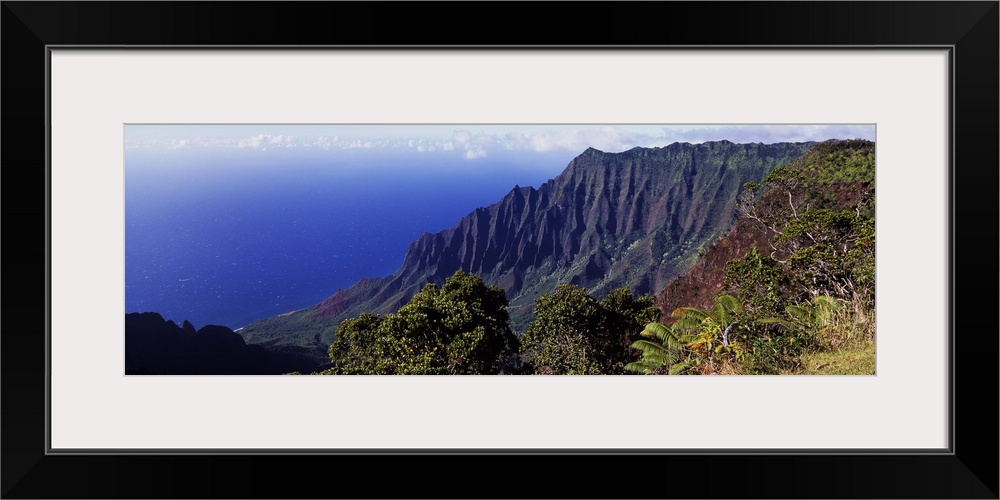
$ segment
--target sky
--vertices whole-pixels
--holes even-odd
[[[875,139],[875,126],[870,124],[798,125],[584,125],[569,124],[521,125],[473,124],[291,125],[256,124],[252,125],[166,125],[137,124],[125,126],[125,148],[134,152],[145,151],[245,150],[264,153],[277,151],[298,156],[320,156],[341,151],[373,150],[394,151],[399,153],[444,154],[474,161],[492,156],[516,153],[565,153],[574,156],[590,146],[606,152],[620,152],[636,147],[661,147],[676,142],[698,143],[717,140],[728,140],[739,143],[764,143],[818,141],[830,139]]]
[[[126,311],[155,311],[179,322],[186,319],[197,325],[220,324],[236,328],[265,317],[310,306],[362,278],[391,275],[401,264],[408,246],[420,233],[445,230],[475,208],[493,204],[516,186],[538,186],[561,173],[569,162],[590,146],[606,152],[621,152],[638,146],[657,147],[680,141],[696,143],[725,139],[734,142],[793,142],[856,138],[874,139],[874,125],[679,126],[675,125],[164,125],[129,124],[125,126],[126,276]]]

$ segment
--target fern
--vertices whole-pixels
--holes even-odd
[[[690,361],[684,361],[671,365],[669,373],[671,375],[677,375],[685,371],[693,365]]]
[[[705,310],[692,307],[681,307],[676,309],[672,315],[676,322],[670,327],[657,323],[649,323],[640,334],[648,339],[640,339],[631,345],[642,354],[642,360],[626,365],[626,370],[635,373],[661,373],[664,367],[669,374],[680,374],[698,365],[705,359],[710,360],[714,354],[728,353],[731,348],[727,336],[744,310],[741,301],[732,295],[725,294],[716,297],[714,307]]]
[[[648,354],[653,355],[667,352],[667,347],[663,344],[658,343],[646,340],[639,340],[634,342],[631,347],[640,351],[645,355]]]
[[[639,335],[656,340],[641,339],[634,342],[631,347],[641,352],[643,358],[639,361],[627,364],[624,368],[627,372],[647,374],[653,373],[663,367],[673,367],[679,360],[687,339],[680,337],[674,329],[653,321],[647,325]]]

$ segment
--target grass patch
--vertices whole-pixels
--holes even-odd
[[[850,346],[846,346],[836,350],[805,353],[800,358],[802,369],[801,374],[812,375],[875,375],[875,341],[862,341]]]

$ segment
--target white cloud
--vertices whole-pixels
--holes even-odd
[[[502,140],[505,149],[512,150],[521,149],[525,149],[529,142],[529,138],[527,134],[517,133],[507,133]]]
[[[236,142],[235,147],[240,148],[266,148],[267,146],[278,147],[294,147],[296,144],[293,136],[261,134],[258,134],[249,138],[240,140]],[[222,141],[223,145],[227,145],[232,141]]]
[[[500,149],[516,151],[550,152],[560,150],[575,152],[581,152],[589,146],[606,151],[623,151],[638,146],[648,147],[665,145],[670,142],[665,137],[626,131],[613,127],[607,127],[599,130],[584,130],[571,128],[539,132],[525,133],[510,132],[502,135],[482,133],[473,134],[460,129],[454,132],[451,140],[438,143],[441,149],[447,151],[456,150],[467,152],[466,156],[475,158],[482,157],[491,150]]]
[[[406,144],[410,151],[421,153],[428,152],[433,152],[444,147],[442,143],[431,143],[424,139],[409,139]],[[401,141],[388,141],[387,143],[388,147],[399,147]]]
[[[715,127],[706,127],[695,129],[685,129],[678,127],[665,127],[662,132],[673,142],[691,142],[698,143],[708,141],[727,140],[739,143],[759,142],[764,143],[821,141],[832,139],[863,139],[874,140],[875,127],[871,125],[726,125]]]
[[[485,127],[480,130],[452,129],[449,136],[439,137],[417,135],[386,137],[364,135],[348,137],[337,135],[312,136],[304,139],[297,139],[293,135],[260,133],[242,137],[191,137],[127,138],[125,149],[140,149],[241,148],[262,150],[266,148],[313,148],[325,150],[338,149],[346,150],[355,149],[399,148],[417,153],[455,152],[471,159],[481,158],[497,151],[523,151],[543,153],[558,151],[577,153],[591,147],[608,152],[618,152],[638,147],[660,147],[676,142],[689,142],[696,143],[726,139],[737,143],[758,142],[768,143],[781,142],[821,141],[833,138],[841,139],[860,138],[874,140],[874,125],[706,125],[690,126],[676,125],[631,127],[626,125],[597,128],[588,126],[551,128],[531,127],[526,130],[503,131],[497,127]]]
[[[263,144],[265,140],[265,136],[263,134],[259,134],[250,138],[238,141],[236,147],[240,148],[244,148],[248,147],[253,148],[259,148]]]
[[[456,147],[464,149],[467,144],[471,141],[472,136],[469,132],[462,130],[458,130],[453,133],[452,142]]]
[[[480,146],[471,146],[466,149],[465,154],[465,158],[469,160],[486,157],[488,152]]]
[[[475,136],[473,141],[476,145],[484,147],[491,147],[496,145],[500,141],[496,135],[483,133],[481,132]]]
[[[329,150],[332,146],[333,142],[336,138],[332,139],[328,137],[322,136],[315,140],[312,144],[314,146],[325,150]]]
[[[489,150],[494,149],[501,146],[501,140],[495,135],[482,132],[475,134],[465,130],[454,130],[451,140],[440,141],[436,141],[433,146],[424,149],[429,152],[438,150],[447,151],[459,151],[463,152],[466,159],[471,160],[486,157]]]

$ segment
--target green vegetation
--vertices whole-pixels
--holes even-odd
[[[429,283],[396,312],[382,316],[366,312],[340,323],[328,353],[333,366],[323,374],[874,374],[874,241],[874,144],[867,141],[827,141],[786,166],[775,169],[760,182],[747,182],[739,198],[740,227],[750,227],[764,235],[765,247],[740,250],[719,261],[714,285],[722,289],[709,307],[679,307],[661,324],[659,308],[648,295],[636,298],[627,286],[615,289],[599,300],[578,285],[560,284],[550,293],[534,294],[534,317],[519,340],[511,330],[508,298],[499,286],[487,286],[480,276],[458,271],[439,287]],[[682,244],[662,231],[651,233],[651,244],[643,246],[658,260]]]
[[[540,295],[535,312],[536,318],[520,341],[510,331],[507,311],[508,303],[502,288],[485,285],[480,277],[459,271],[445,281],[441,289],[430,283],[397,312],[383,316],[367,313],[342,322],[328,351],[333,367],[319,374],[621,374],[633,356],[630,346],[638,337],[643,325],[658,319],[659,311],[650,297],[635,298],[626,288],[616,290],[600,301],[586,294],[581,287],[562,285],[553,293]]]
[[[636,340],[645,324],[658,319],[659,311],[650,297],[634,298],[627,288],[614,289],[605,299],[599,301],[586,294],[582,288],[571,285],[560,285],[554,293],[542,295],[536,302],[535,314],[536,318],[522,338],[521,352],[527,364],[536,374],[622,374],[625,366],[633,357],[630,346]]]
[[[732,292],[739,296],[748,298],[747,308],[751,311],[766,315],[778,314],[782,309],[785,299],[791,291],[789,277],[785,272],[780,263],[773,258],[760,255],[757,249],[753,248],[743,258],[727,262],[725,281]]]
[[[267,346],[284,345],[286,349],[312,357],[319,363],[325,361],[324,351],[317,346],[328,345],[334,338],[333,334],[337,327],[337,321],[333,318],[325,318],[317,319],[307,311],[296,311],[265,319],[255,323],[250,327],[244,328],[240,333],[247,343]],[[276,339],[282,339],[284,342],[277,342]],[[288,348],[289,344],[295,347]]]
[[[642,360],[627,364],[624,368],[627,372],[643,374],[666,374],[675,375],[681,373],[690,367],[690,363],[684,360],[684,352],[687,344],[693,340],[691,337],[682,336],[675,330],[659,323],[654,322],[648,324],[640,335],[654,340],[641,339],[632,344],[632,348],[639,350],[642,354]]]
[[[875,343],[871,341],[864,341],[852,346],[829,351],[820,351],[802,355],[802,374],[833,375],[875,375]]]
[[[710,240],[730,231],[743,183],[760,180],[776,167],[788,164],[814,146],[810,143],[744,144],[719,141],[699,144],[678,143],[662,148],[637,148],[616,154],[589,149],[573,160],[562,173],[539,187],[515,188],[494,204],[476,209],[444,231],[423,234],[411,243],[400,267],[392,275],[361,280],[307,309],[247,325],[240,333],[249,341],[276,349],[306,351],[324,361],[339,324],[365,313],[384,315],[396,312],[428,283],[442,284],[456,269],[479,275],[486,284],[501,286],[508,294],[511,329],[518,335],[524,335],[534,318],[535,301],[543,294],[553,293],[560,284],[578,285],[599,300],[623,286],[638,295],[657,293],[698,261],[698,254]]]
[[[519,343],[508,325],[507,301],[504,291],[496,286],[487,287],[479,277],[459,271],[445,281],[440,290],[435,284],[428,284],[397,312],[383,317],[367,313],[341,323],[328,353],[334,366],[324,374],[490,374],[509,373],[515,366],[513,355]]]
[[[753,222],[768,235],[770,249],[754,249],[726,264],[723,294],[716,297],[716,305],[708,311],[686,306],[675,310],[672,325],[648,325],[646,331],[661,342],[658,347],[638,342],[633,346],[642,356],[641,361],[628,365],[630,371],[661,374],[669,363],[668,373],[729,373],[762,374],[829,373],[874,374],[874,255],[875,233],[874,206],[874,144],[867,141],[830,141],[820,144],[793,164],[776,169],[760,183],[747,182],[740,197],[741,216]]]

